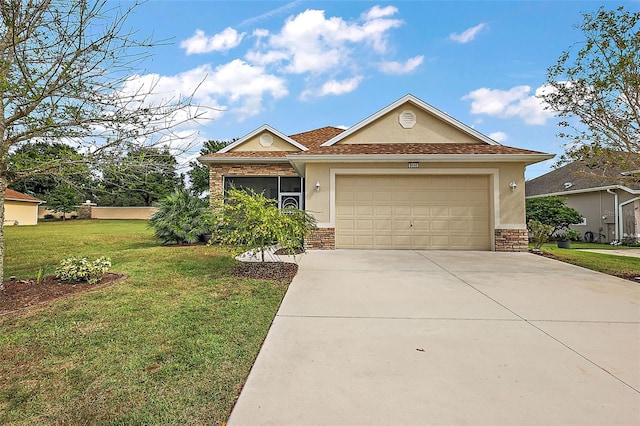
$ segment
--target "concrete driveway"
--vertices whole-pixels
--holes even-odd
[[[228,423],[232,425],[419,425],[479,424],[532,425],[640,425],[640,285],[527,253],[432,251],[373,251],[337,250],[309,252],[304,256]]]

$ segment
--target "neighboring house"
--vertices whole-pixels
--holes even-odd
[[[230,187],[250,188],[276,199],[281,207],[292,205],[305,209],[317,219],[319,229],[305,240],[306,247],[314,249],[352,248],[387,249],[451,249],[517,251],[527,251],[527,233],[525,221],[524,172],[526,165],[552,158],[550,154],[504,146],[411,95],[407,95],[346,130],[328,127],[288,136],[265,124],[214,154],[202,156],[199,160],[210,167],[211,196],[220,195]]]
[[[526,198],[533,198],[547,196],[564,196],[567,200],[567,205],[578,210],[585,219],[581,225],[572,225],[571,228],[579,231],[587,241],[591,240],[603,242],[620,241],[626,237],[640,237],[640,184],[621,181],[610,177],[598,176],[595,171],[590,169],[582,162],[577,161],[566,165],[526,182]]]
[[[29,195],[18,192],[10,189],[6,189],[4,204],[5,210],[4,221],[4,225],[36,225],[38,222],[38,206],[45,202]]]

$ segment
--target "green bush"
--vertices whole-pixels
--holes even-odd
[[[566,205],[566,198],[554,196],[549,196],[530,199],[526,199],[526,219],[528,224],[532,219],[546,225],[551,225],[552,228],[549,234],[550,237],[560,231],[564,231],[571,225],[580,223],[583,219],[580,212]]]
[[[540,250],[543,244],[548,240],[551,233],[553,229],[553,226],[544,224],[536,220],[532,219],[528,221],[527,226],[530,233],[531,239],[535,250]]]
[[[75,282],[85,281],[90,284],[94,284],[100,281],[104,273],[108,271],[111,266],[111,260],[105,257],[101,257],[92,262],[85,257],[69,257],[61,261],[59,266],[55,272],[56,277],[62,281]]]
[[[214,238],[224,244],[234,245],[243,250],[252,249],[261,254],[262,261],[265,261],[265,251],[267,247],[277,244],[283,249],[292,254],[298,249],[302,249],[304,236],[316,227],[314,218],[304,211],[294,208],[278,209],[276,201],[268,198],[260,193],[236,189],[232,189],[227,192],[225,199],[218,199],[216,205],[216,212],[219,216],[218,225],[214,233]]]
[[[212,225],[212,212],[208,202],[191,195],[185,189],[179,190],[168,196],[158,204],[158,209],[149,220],[149,226],[154,229],[154,236],[164,244],[193,244],[199,242],[206,242],[211,233]]]

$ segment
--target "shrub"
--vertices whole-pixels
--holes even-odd
[[[580,213],[576,210],[566,205],[566,199],[562,197],[552,196],[529,199],[526,200],[526,214],[527,224],[531,219],[546,225],[551,225],[552,229],[548,236],[551,236],[559,231],[566,230],[571,224],[579,224],[583,219]]]
[[[539,250],[542,246],[548,239],[553,230],[553,226],[544,224],[539,221],[532,219],[528,221],[527,226],[530,233],[532,242],[535,250]]]
[[[100,281],[104,273],[108,271],[111,266],[111,260],[105,257],[101,257],[92,262],[85,257],[69,257],[61,261],[60,265],[55,272],[56,277],[62,281],[75,282],[87,281],[90,284],[94,284]]]
[[[278,209],[276,201],[265,197],[264,194],[235,189],[231,189],[227,192],[225,200],[218,200],[216,211],[220,217],[218,227],[215,231],[214,238],[221,243],[235,245],[243,249],[252,249],[261,253],[262,261],[265,261],[264,251],[270,245],[277,244],[290,253],[303,247],[304,236],[315,227],[315,219],[305,212],[294,208]]]
[[[212,223],[212,212],[208,202],[191,195],[185,189],[179,190],[168,196],[158,204],[158,209],[150,219],[149,224],[154,230],[154,236],[164,244],[193,244],[199,242],[206,242],[206,236],[211,235]]]

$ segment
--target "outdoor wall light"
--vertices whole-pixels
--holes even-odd
[[[512,191],[516,191],[515,190],[517,187],[517,185],[515,181],[511,181],[509,184],[509,188],[510,187]]]
[[[315,189],[317,193],[320,189],[320,184],[318,180],[315,185]]]

